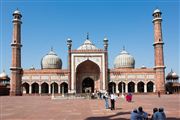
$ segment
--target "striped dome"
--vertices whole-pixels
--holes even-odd
[[[48,54],[43,57],[41,61],[41,69],[61,69],[62,67],[62,61],[61,60],[54,51],[51,50]]]
[[[135,61],[133,56],[132,56],[127,52],[123,49],[121,53],[115,58],[114,63],[114,68],[134,68],[135,64]]]

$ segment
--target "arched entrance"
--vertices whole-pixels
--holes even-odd
[[[54,93],[52,92],[57,93],[58,93],[58,84],[55,82],[51,84],[51,93]]]
[[[122,93],[122,88],[124,93],[125,93],[125,83],[124,82],[120,82],[118,85],[119,94],[120,93]]]
[[[135,91],[135,83],[134,82],[130,82],[129,84],[128,82],[128,92],[130,92],[134,93]]]
[[[150,82],[147,83],[147,92],[153,92],[153,89],[154,83],[150,81]]]
[[[48,93],[49,92],[49,88],[47,83],[44,82],[41,86],[41,93]]]
[[[101,83],[100,82],[100,69],[98,65],[92,61],[91,60],[87,60],[83,62],[77,66],[76,71],[76,93],[84,93],[86,88],[87,90],[89,86],[90,87],[92,88],[89,88],[90,93],[91,92],[94,92],[94,90],[100,90]]]
[[[33,83],[32,86],[32,93],[39,93],[39,87],[38,83]]]
[[[29,92],[29,84],[27,83],[23,83],[23,92],[24,94],[28,94]]]
[[[61,94],[68,93],[68,84],[64,82],[62,84],[61,82],[60,88],[60,92]]]
[[[108,85],[108,89],[109,93],[116,93],[116,83],[112,82],[111,81]]]
[[[143,91],[144,93],[144,83],[143,82],[139,82],[137,85],[138,89],[138,92],[142,93]]]
[[[82,83],[82,93],[93,93],[94,91],[94,82],[91,78],[87,77],[89,78],[85,78]]]

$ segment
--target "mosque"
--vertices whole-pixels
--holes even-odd
[[[11,45],[12,49],[12,55],[11,74],[10,91],[10,95],[35,94],[51,94],[52,92],[57,94],[72,93],[82,93],[91,92],[102,91],[108,90],[109,92],[120,93],[142,93],[165,92],[165,70],[163,50],[163,44],[161,23],[162,21],[161,14],[161,10],[157,9],[152,14],[153,18],[152,22],[154,26],[154,60],[155,62],[153,68],[140,67],[142,68],[135,68],[135,61],[134,57],[123,48],[119,54],[114,60],[114,68],[110,69],[108,67],[108,39],[104,38],[103,42],[104,48],[98,48],[93,44],[88,35],[83,44],[76,49],[72,49],[72,40],[69,38],[67,39],[68,67],[67,69],[62,69],[63,62],[58,56],[52,48],[42,59],[41,62],[41,69],[36,69],[32,67],[29,69],[25,69],[21,67],[21,46],[22,48],[21,39],[21,18],[22,16],[20,10],[15,10],[13,14],[13,37]]]

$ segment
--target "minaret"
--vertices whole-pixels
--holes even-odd
[[[18,9],[14,11],[13,16],[14,17],[12,21],[13,23],[13,34],[11,46],[12,48],[12,63],[10,68],[11,72],[10,93],[11,96],[22,95],[21,86],[22,76],[21,59],[21,46],[22,48],[21,41],[21,25],[22,23],[21,18],[22,16],[19,10]]]
[[[68,84],[69,88],[68,86],[68,93],[72,92],[71,89],[72,91],[71,86],[71,53],[72,41],[69,37],[67,40],[68,54],[68,64],[69,74],[68,79],[69,79]]]
[[[156,92],[159,92],[164,93],[165,91],[165,71],[164,60],[163,49],[163,45],[162,32],[161,22],[162,22],[161,14],[162,14],[160,10],[158,9],[156,9],[153,14],[154,19],[153,19],[152,23],[153,21],[154,27],[154,45],[153,43],[154,49],[155,65],[154,70],[155,68],[156,74],[156,78],[155,82],[156,86]]]
[[[108,81],[109,83],[108,78],[108,40],[106,36],[103,41],[104,43],[105,59],[105,88],[107,91],[108,87]]]

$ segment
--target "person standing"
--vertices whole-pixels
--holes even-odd
[[[158,91],[158,96],[160,99],[161,94],[160,96],[160,91]]]
[[[113,93],[110,94],[111,104],[111,110],[115,110],[115,97]]]
[[[104,97],[103,97],[105,101],[105,108],[108,109],[109,107],[108,98],[108,94],[109,93],[105,92]]]

